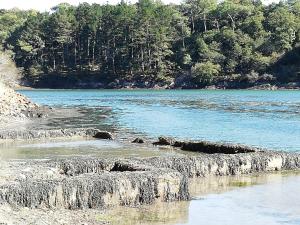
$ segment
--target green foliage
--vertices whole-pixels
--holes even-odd
[[[73,74],[91,74],[110,81],[117,79],[126,81],[153,82],[169,82],[181,73],[188,74],[192,71],[192,79],[203,86],[215,81],[215,77],[225,80],[229,77],[246,77],[250,74],[257,74],[257,80],[266,73],[273,73],[281,80],[299,81],[299,61],[293,61],[293,65],[287,64],[281,57],[293,58],[300,43],[300,0],[291,0],[265,6],[260,1],[244,0],[227,0],[223,1],[209,0],[186,0],[182,5],[166,5],[159,1],[149,0],[141,0],[137,3],[129,4],[122,1],[117,5],[103,5],[83,3],[76,7],[65,3],[54,6],[51,13],[40,13],[32,11],[8,10],[0,10],[0,41],[5,49],[13,50],[15,63],[24,69],[24,73],[27,78],[46,76],[53,73],[73,76]],[[282,78],[282,74],[286,68],[293,68]]]
[[[202,86],[208,85],[212,83],[217,76],[218,76],[221,69],[220,65],[211,63],[212,62],[205,62],[201,63],[196,63],[192,68],[192,76],[196,82],[196,83],[201,85]]]

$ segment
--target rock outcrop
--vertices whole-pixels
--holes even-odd
[[[153,143],[155,145],[173,145],[175,143],[175,139],[174,139],[170,137],[166,137],[162,136],[158,138],[158,141]]]
[[[45,116],[40,109],[38,105],[34,103],[24,96],[7,87],[3,86],[5,85],[0,84],[0,117],[15,118],[37,117],[41,117]]]
[[[256,153],[238,154],[200,154],[196,156],[163,157],[116,159],[78,158],[63,160],[50,161],[40,166],[39,173],[23,175],[23,178],[7,184],[0,186],[0,203],[8,203],[12,205],[34,208],[60,208],[73,209],[96,208],[103,208],[121,205],[134,206],[138,206],[144,204],[150,204],[156,201],[171,201],[188,200],[190,197],[188,178],[196,177],[219,176],[256,173],[262,172],[300,169],[300,155],[295,153],[273,152],[254,152]],[[49,178],[39,174],[45,174],[48,168],[52,171],[57,171]],[[37,166],[37,162],[34,162],[34,166]],[[26,167],[31,166],[27,164]]]
[[[179,172],[169,169],[164,168],[160,169],[148,166],[126,164],[125,162],[111,161],[97,161],[97,164],[92,164],[95,166],[94,171],[88,171],[87,167],[86,173],[71,172],[71,166],[74,162],[79,165],[90,167],[90,163],[75,160],[71,162],[60,162],[59,171],[63,176],[55,179],[27,179],[7,185],[0,186],[0,202],[18,206],[34,208],[38,207],[75,209],[96,208],[104,208],[121,205],[132,206],[136,206],[144,204],[150,204],[156,201],[168,201],[189,200],[189,195],[187,181],[185,177]]]
[[[159,137],[157,142],[152,143],[155,145],[169,145],[174,147],[178,147],[185,151],[190,151],[209,154],[214,154],[218,153],[225,154],[229,154],[248,153],[260,151],[263,151],[263,149],[236,144],[221,143],[217,142],[200,141],[196,142],[184,141],[178,141],[172,138],[163,137]]]
[[[93,137],[99,139],[112,139],[112,134],[106,131],[102,131],[98,129],[88,128],[70,128],[68,129],[52,129],[46,130],[44,129],[40,130],[36,129],[34,130],[8,130],[0,131],[0,140],[30,140],[34,139],[55,138],[59,138],[80,137]]]
[[[181,150],[189,151],[200,152],[208,154],[213,154],[217,153],[230,154],[245,153],[249,153],[259,151],[261,151],[261,149],[247,146],[234,144],[218,143],[202,141],[198,142],[183,142],[180,146],[180,142],[177,142],[176,145],[182,147],[181,148]]]
[[[146,142],[141,138],[136,138],[131,142],[133,143],[142,144]]]

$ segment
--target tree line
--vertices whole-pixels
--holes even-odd
[[[51,11],[42,13],[37,11],[5,10],[0,10],[0,41],[4,49],[11,54],[18,67],[22,68],[24,77],[33,82],[38,82],[41,78],[56,75],[67,77],[85,76],[110,81],[119,80],[126,81],[171,83],[176,78],[185,80],[197,86],[203,86],[219,82],[244,82],[248,83],[260,81],[273,82],[295,82],[300,81],[300,0],[294,0],[282,1],[277,4],[264,5],[258,0],[227,0],[220,2],[216,0],[187,0],[179,5],[172,4],[166,5],[159,1],[149,0],[139,0],[137,4],[130,4],[123,1],[116,5],[105,4],[105,5],[83,3],[76,7],[65,3],[53,7]]]

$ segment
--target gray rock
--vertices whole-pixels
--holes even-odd
[[[125,206],[138,206],[144,204],[150,204],[156,201],[169,201],[188,200],[189,196],[187,179],[180,173],[170,169],[161,169],[123,162],[117,162],[107,163],[112,166],[109,171],[99,169],[102,168],[107,169],[106,165],[101,165],[102,161],[94,161],[95,168],[91,170],[86,168],[84,174],[70,172],[74,166],[85,168],[80,161],[71,162],[63,164],[62,170],[65,175],[64,179],[45,180],[29,179],[9,185],[0,186],[0,202],[6,202],[12,205],[34,208],[44,207],[51,208],[81,209],[90,208],[106,208],[120,205]],[[85,166],[92,168],[91,163],[84,163]]]
[[[31,162],[35,166],[40,163],[40,170],[54,168],[52,171],[56,171],[57,175],[49,179],[43,175],[39,176],[34,174],[26,179],[19,180],[0,186],[0,203],[8,203],[12,205],[34,208],[44,207],[49,208],[83,209],[86,208],[104,208],[125,205],[134,207],[145,204],[151,204],[156,201],[172,201],[187,200],[190,198],[188,178],[199,177],[221,176],[257,173],[273,171],[289,170],[300,169],[300,154],[295,153],[277,152],[270,151],[268,152],[254,152],[246,154],[200,154],[196,156],[182,156],[120,159],[116,158],[105,159],[91,158],[77,158],[56,160],[52,160],[48,162]]]
[[[0,131],[0,141],[1,139],[10,140],[30,140],[35,139],[52,138],[67,137],[65,138],[72,137],[93,137],[98,138],[111,139],[113,134],[109,134],[111,133],[105,131],[101,131],[97,129],[89,128],[70,128],[68,129],[62,129],[40,130],[8,130]]]

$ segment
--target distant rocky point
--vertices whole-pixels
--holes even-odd
[[[34,103],[29,99],[21,94],[16,92],[12,89],[0,83],[0,122],[8,122],[14,119],[23,119],[35,117],[46,117],[47,115],[46,111],[48,110],[44,107],[41,107],[38,105]]]

